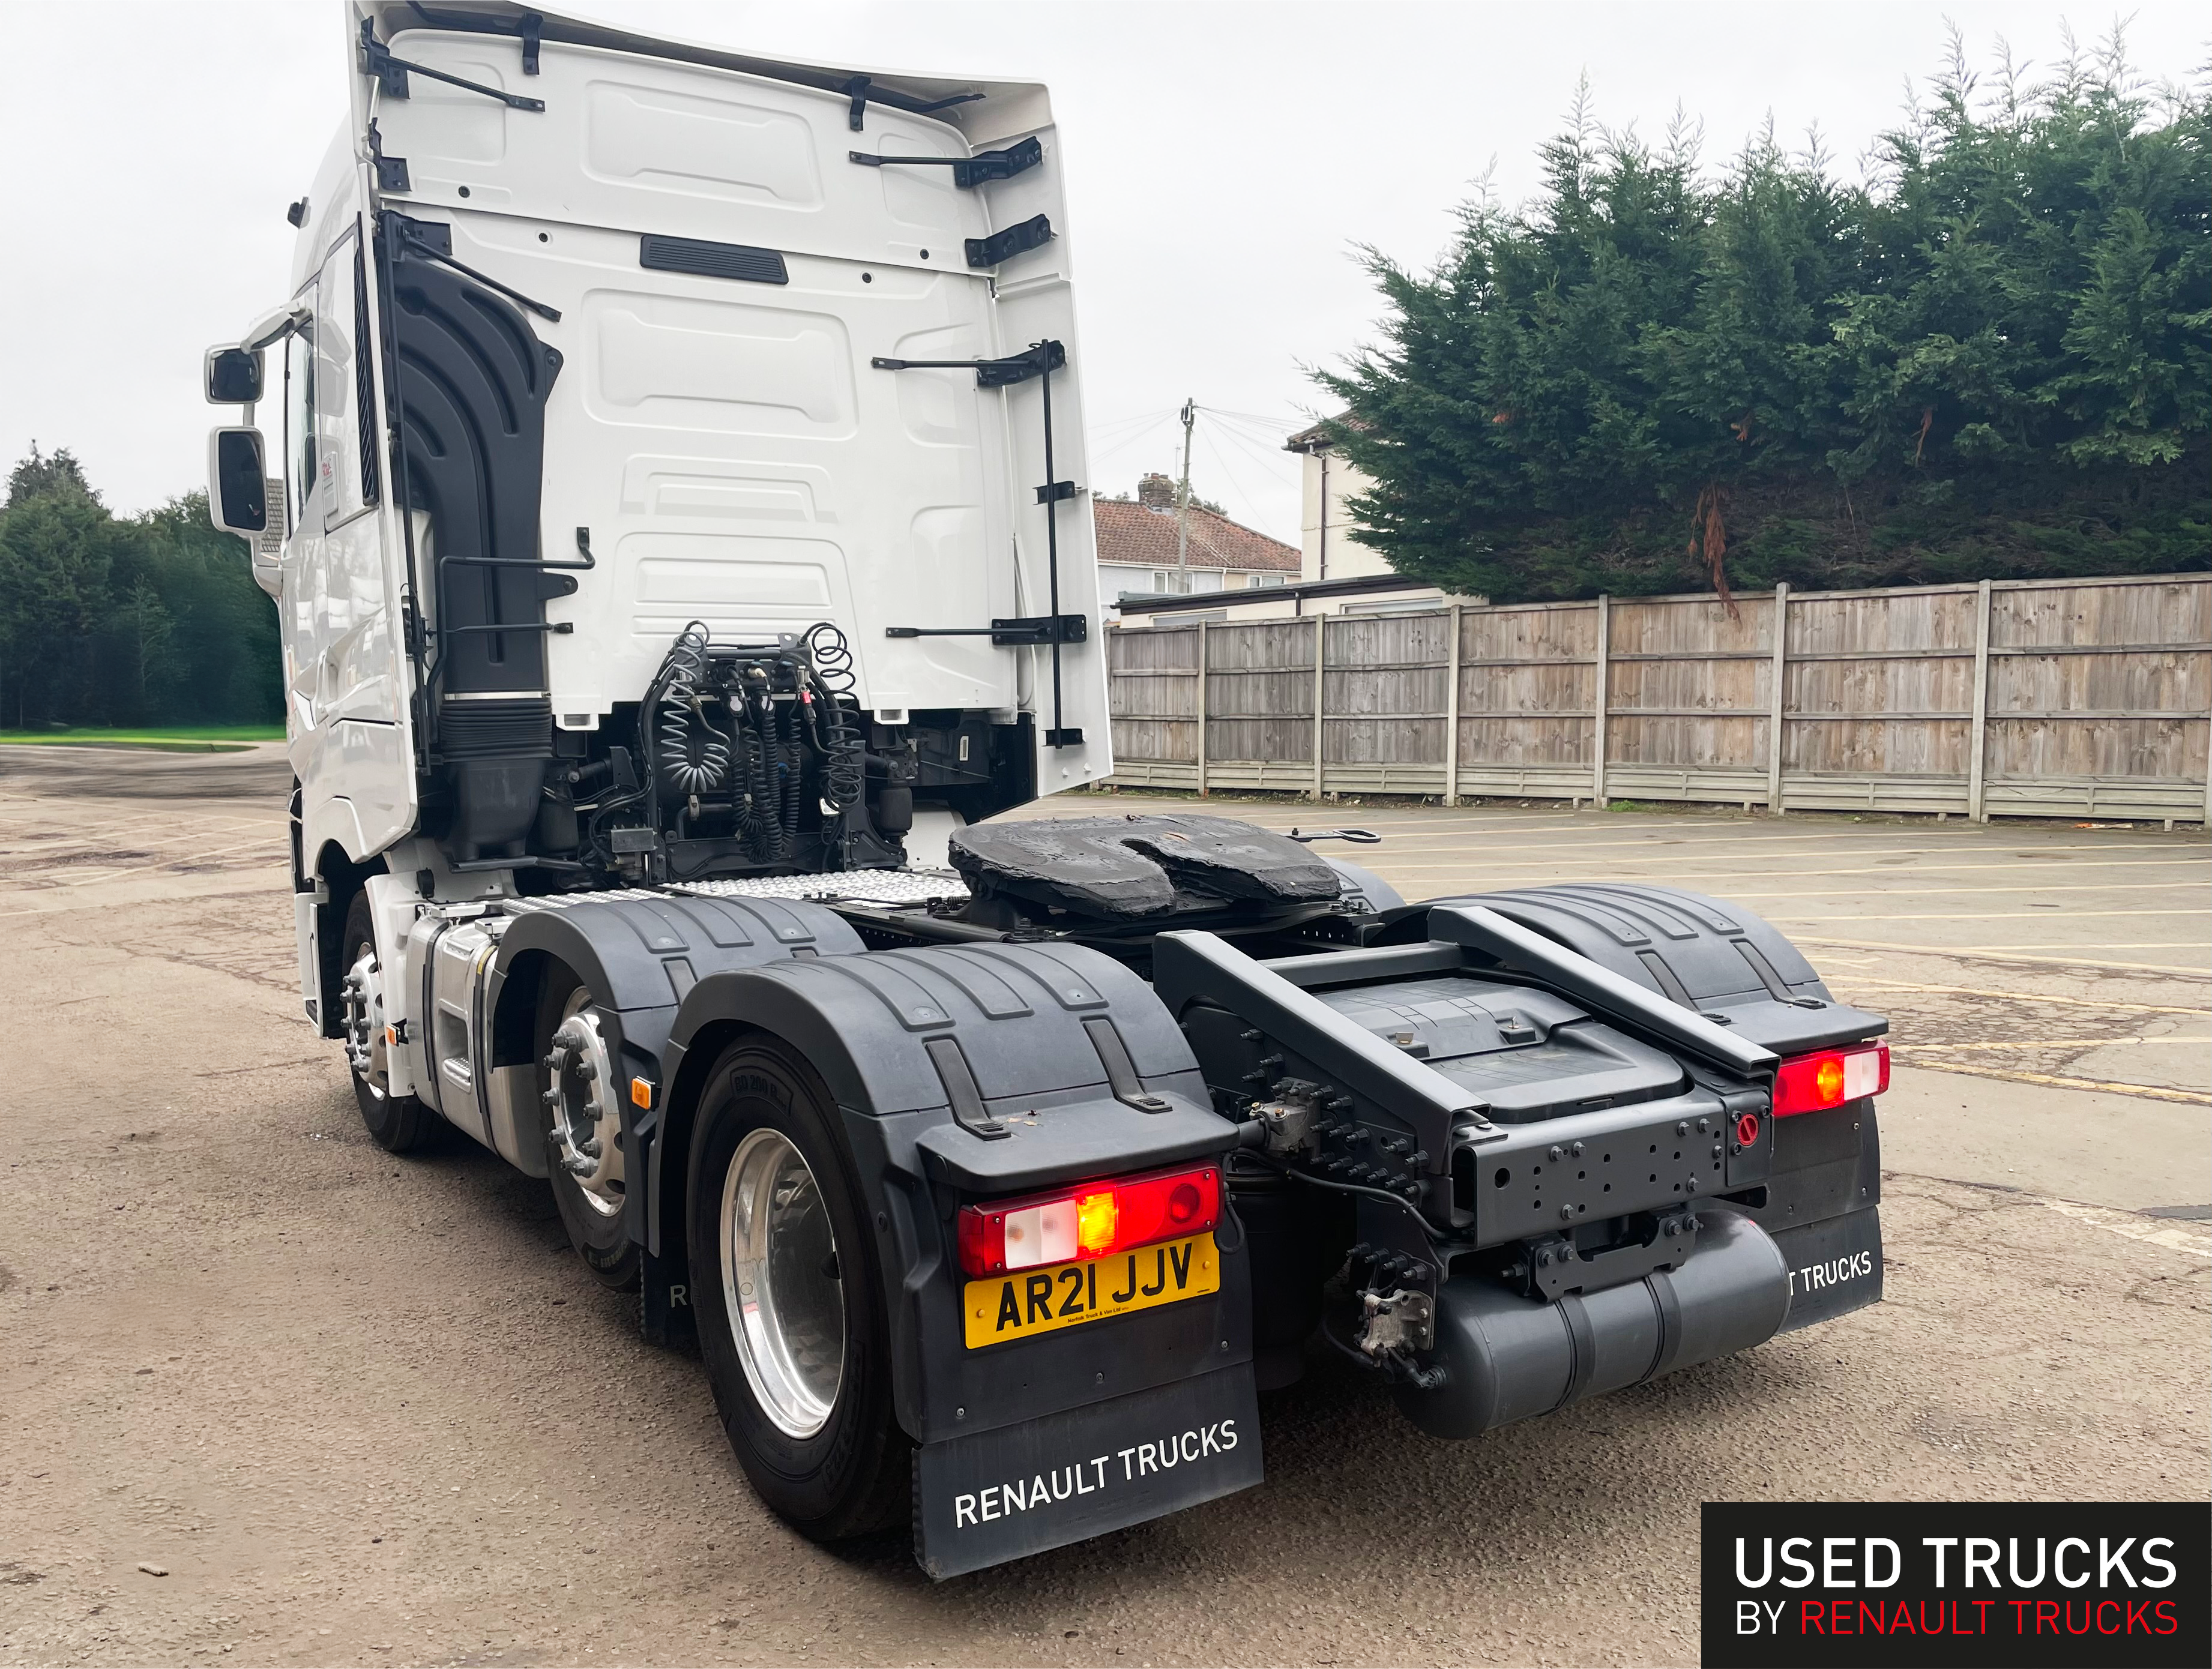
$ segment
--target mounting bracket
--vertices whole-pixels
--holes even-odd
[[[361,74],[375,78],[386,98],[404,100],[410,97],[409,72],[492,98],[514,109],[542,113],[546,107],[543,100],[514,94],[393,56],[387,46],[375,39],[374,20],[364,18],[361,28]]]
[[[999,265],[1012,257],[1043,246],[1054,236],[1048,215],[1040,214],[1027,221],[1018,222],[985,238],[964,240],[965,258],[971,270]]]
[[[1055,616],[994,618],[988,628],[928,628],[894,626],[884,628],[886,637],[895,639],[988,635],[996,647],[1042,646],[1087,642],[1088,616],[1078,613]]]
[[[1033,136],[1005,149],[979,152],[964,158],[879,155],[856,151],[848,153],[850,161],[858,165],[879,167],[886,166],[942,166],[951,167],[955,185],[961,189],[971,189],[982,183],[1006,179],[1042,162],[1042,141]]]

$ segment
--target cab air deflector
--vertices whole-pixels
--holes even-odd
[[[1065,345],[1054,340],[1035,343],[1024,353],[990,360],[921,361],[875,356],[869,362],[875,368],[894,371],[925,369],[973,369],[980,388],[1008,387],[1036,377],[1040,379],[1046,482],[1037,487],[1038,502],[1046,507],[1049,612],[1046,616],[995,620],[990,628],[928,629],[888,627],[887,637],[989,634],[1000,647],[1042,645],[1050,648],[1053,720],[1043,738],[1049,748],[1084,745],[1083,731],[1063,724],[1061,648],[1064,643],[1082,641],[1087,629],[1086,617],[1062,616],[1060,606],[1057,514],[1058,502],[1075,496],[1074,484],[1055,480],[1050,373],[1066,365]],[[969,240],[970,264],[987,264],[973,258],[978,240]],[[1085,628],[1070,633],[1071,620]],[[1045,223],[1042,215],[1030,225]]]

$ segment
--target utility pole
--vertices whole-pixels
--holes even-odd
[[[1184,432],[1182,470],[1177,495],[1178,592],[1185,595],[1189,592],[1188,562],[1188,512],[1190,489],[1189,480],[1192,433],[1195,413],[1194,398],[1188,397],[1180,416]]]

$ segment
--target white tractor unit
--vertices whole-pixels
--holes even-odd
[[[369,1134],[403,1153],[447,1124],[548,1184],[583,1265],[639,1299],[647,1338],[698,1347],[735,1454],[776,1512],[824,1540],[911,1521],[923,1568],[944,1577],[1126,1526],[1249,1485],[1262,1476],[1257,1398],[1333,1346],[1431,1433],[1460,1438],[1715,1358],[1881,1296],[1875,1102],[1888,1070],[1881,1017],[1836,1003],[1797,950],[1754,915],[1693,893],[1597,883],[1409,903],[1360,868],[1241,822],[1176,814],[985,821],[1112,770],[1060,134],[1043,86],[776,61],[484,1],[346,0],[350,110],[303,197],[287,299],[205,362],[208,398],[245,410],[210,440],[211,513],[243,538],[283,622],[298,958],[307,1017],[345,1052]]]

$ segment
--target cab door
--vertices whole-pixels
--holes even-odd
[[[332,833],[359,859],[412,830],[415,810],[414,774],[405,723],[410,681],[401,626],[398,566],[387,531],[395,519],[379,513],[385,498],[367,252],[357,222],[337,236],[301,299],[309,319],[289,341],[287,361],[287,464],[294,535],[289,549],[285,612],[288,694],[294,728],[293,758],[315,824],[315,801],[325,801]]]

